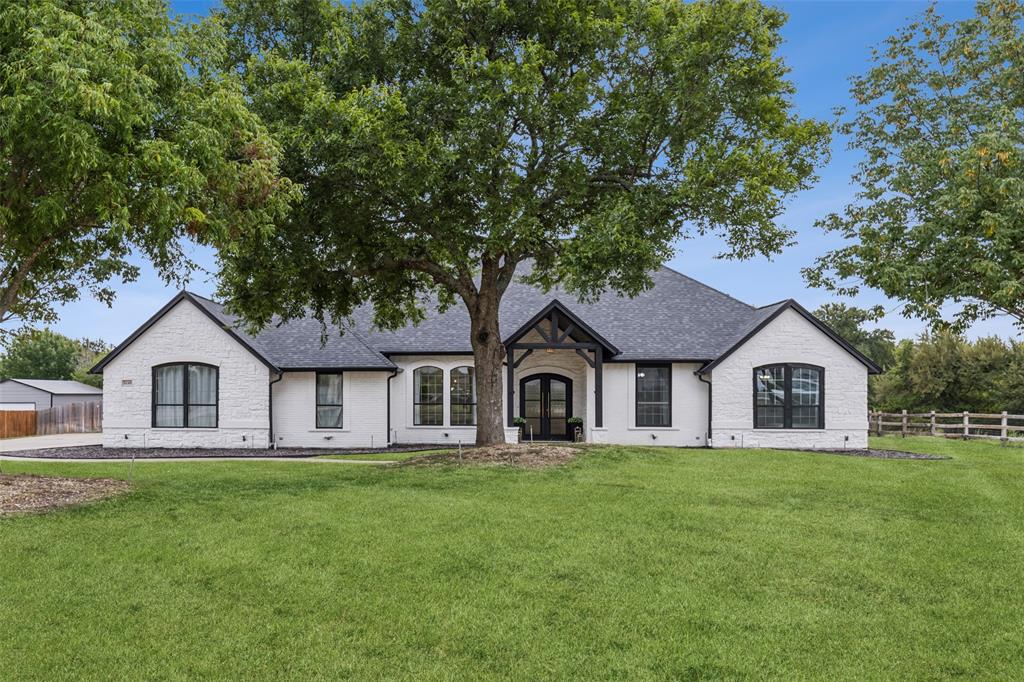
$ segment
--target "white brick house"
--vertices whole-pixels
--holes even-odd
[[[559,440],[580,436],[591,442],[675,446],[838,448],[867,447],[867,376],[879,368],[791,299],[761,308],[750,306],[665,267],[653,274],[654,287],[632,300],[612,295],[590,304],[575,303],[561,291],[543,292],[517,281],[508,288],[501,309],[501,328],[506,335],[505,400],[508,439]],[[362,309],[344,329],[330,328],[324,338],[318,321],[308,318],[273,326],[254,336],[245,333],[219,303],[182,291],[92,370],[104,374],[104,445],[109,446],[268,448],[281,447],[368,448],[399,444],[472,443],[475,437],[475,391],[467,314],[458,306],[396,331],[379,331],[370,324],[372,310]]]

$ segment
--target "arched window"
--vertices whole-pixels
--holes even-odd
[[[470,366],[461,366],[452,370],[450,374],[450,394],[451,426],[471,426],[476,424],[476,396],[474,368]]]
[[[816,366],[797,364],[778,364],[754,368],[754,428],[763,429],[824,429],[824,369]]]
[[[431,366],[419,367],[413,372],[414,384],[413,402],[414,420],[414,425],[421,426],[443,426],[443,372],[440,368]]]
[[[218,424],[218,406],[219,372],[216,366],[197,363],[176,363],[153,367],[152,414],[152,424],[154,428],[216,428]]]

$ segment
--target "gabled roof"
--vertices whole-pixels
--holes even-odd
[[[653,286],[632,299],[610,291],[595,302],[578,302],[571,293],[557,287],[547,292],[514,279],[502,299],[498,321],[502,330],[516,330],[523,326],[541,310],[556,300],[567,310],[600,334],[606,342],[620,350],[610,361],[667,360],[703,362],[713,360],[755,312],[755,308],[684,275],[664,267],[652,273]],[[371,346],[385,355],[471,353],[469,317],[464,305],[455,305],[443,313],[431,312],[421,323],[393,331],[374,330],[372,326],[372,308],[365,307],[356,312],[356,322]],[[520,264],[517,277],[530,272],[531,263]]]
[[[793,299],[787,299],[758,309],[745,328],[741,329],[734,340],[716,359],[700,369],[698,374],[707,374],[786,310],[793,310],[801,315],[822,332],[828,336],[856,359],[867,367],[870,374],[878,374],[883,370],[869,358],[856,349],[827,325],[805,309]]]
[[[566,320],[574,326],[576,331],[569,335],[576,338],[580,332],[602,346],[610,355],[617,355],[621,351],[613,345],[556,299],[542,309],[532,318],[515,331],[507,336],[503,342],[507,344],[519,340],[542,321],[548,319],[554,311],[558,312],[560,319]]]
[[[377,370],[394,369],[394,364],[368,346],[359,334],[353,330],[341,337],[336,331],[328,333],[325,345],[321,344],[320,323],[311,318],[293,321],[280,327],[271,327],[254,336],[245,331],[238,318],[227,312],[223,305],[188,291],[181,291],[89,371],[93,373],[100,373],[106,365],[181,302],[186,302],[195,306],[236,341],[273,371],[312,369],[356,369]]]
[[[98,363],[88,371],[92,373],[101,373],[104,368],[108,364],[157,322],[181,302],[186,302],[194,305],[227,333],[272,370],[277,370],[273,364],[232,326],[227,325],[205,305],[200,302],[200,297],[182,290],[126,339],[109,353]],[[202,299],[208,303],[213,302]]]
[[[102,395],[103,391],[96,387],[72,380],[27,379],[12,378],[7,380],[21,384],[55,395]]]
[[[295,371],[320,369],[377,370],[392,370],[396,365],[368,345],[362,334],[354,326],[348,325],[342,328],[328,324],[327,335],[323,336],[320,322],[311,317],[293,320],[283,324],[272,324],[255,336],[250,335],[242,330],[241,320],[227,312],[221,304],[191,293],[194,299],[227,328],[232,329],[278,369]]]
[[[664,361],[707,363],[702,371],[707,372],[787,308],[797,311],[875,373],[881,370],[875,364],[791,299],[758,309],[664,266],[651,274],[653,286],[632,299],[610,292],[593,302],[581,302],[559,287],[546,292],[520,281],[533,265],[528,261],[520,265],[516,278],[507,288],[499,310],[500,329],[513,331],[503,338],[507,344],[554,310],[607,350],[607,362]],[[310,316],[285,322],[277,321],[253,336],[221,304],[189,292],[181,292],[90,371],[98,372],[178,303],[194,305],[273,371],[326,370],[395,370],[391,355],[472,355],[468,310],[459,304],[439,313],[435,300],[425,301],[427,313],[425,320],[392,331],[374,327],[372,306],[362,306],[343,324],[328,324],[324,335],[319,321]]]

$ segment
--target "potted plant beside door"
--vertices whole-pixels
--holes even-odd
[[[573,440],[578,442],[584,440],[583,424],[584,422],[582,417],[574,416],[567,419],[567,423],[572,430],[574,435]]]
[[[513,424],[518,427],[519,433],[519,442],[525,442],[525,433],[526,419],[522,417],[515,417],[513,420]]]

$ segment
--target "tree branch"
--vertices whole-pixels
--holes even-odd
[[[46,248],[55,240],[56,236],[52,235],[40,243],[25,259],[18,268],[14,276],[6,286],[0,303],[0,319],[6,317],[17,298],[18,294],[36,262]]]

